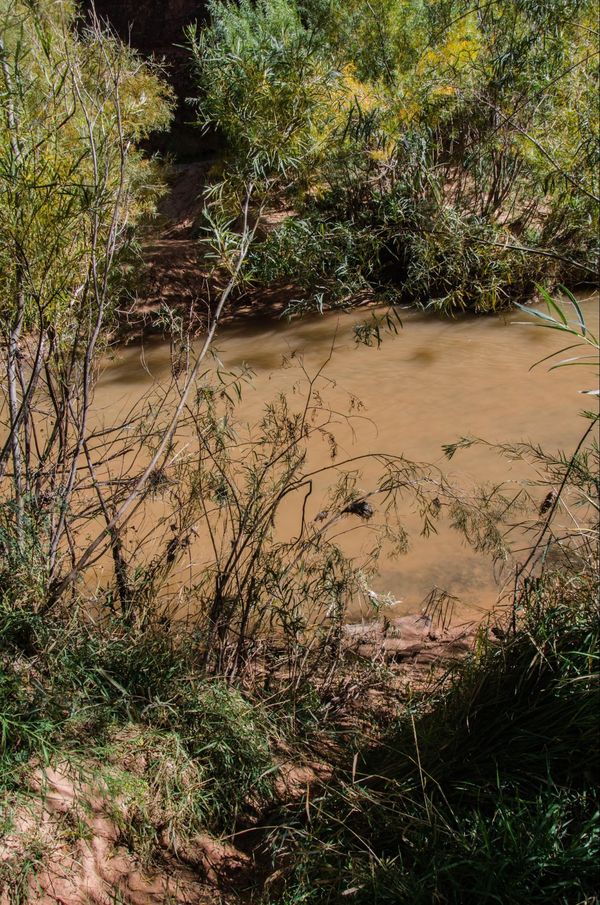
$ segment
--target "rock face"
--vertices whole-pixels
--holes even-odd
[[[180,159],[210,152],[215,143],[188,124],[193,118],[193,110],[186,104],[185,99],[197,93],[190,74],[188,53],[180,46],[185,43],[184,30],[186,26],[195,22],[202,22],[206,17],[206,0],[95,0],[94,5],[100,19],[108,21],[121,38],[146,56],[165,61],[168,76],[177,93],[178,103],[174,125],[169,136],[157,136],[152,145],[152,149],[172,153]],[[82,0],[83,9],[90,10],[93,0]]]

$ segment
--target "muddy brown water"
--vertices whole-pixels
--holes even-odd
[[[533,363],[567,343],[559,333],[523,324],[524,315],[469,317],[447,320],[410,311],[402,312],[403,327],[397,335],[387,335],[379,348],[356,345],[353,326],[369,317],[365,311],[312,317],[298,321],[249,321],[221,329],[215,346],[223,368],[234,369],[247,365],[255,371],[252,382],[245,386],[236,416],[249,426],[258,421],[266,403],[282,392],[291,400],[302,395],[303,378],[298,362],[313,375],[334,351],[324,373],[328,381],[327,402],[343,410],[351,398],[360,399],[364,407],[351,429],[343,424],[337,432],[340,457],[375,452],[404,455],[412,460],[437,464],[460,486],[470,488],[481,482],[505,481],[509,489],[536,477],[533,467],[521,461],[508,461],[479,446],[460,452],[450,463],[444,459],[442,445],[468,435],[494,442],[532,441],[549,450],[573,450],[585,426],[578,413],[592,406],[592,397],[579,395],[594,382],[594,373],[578,367],[549,371],[547,363],[530,370]],[[472,551],[458,534],[444,524],[429,540],[419,536],[418,519],[407,504],[404,516],[411,538],[410,552],[396,560],[384,556],[371,588],[395,599],[395,614],[415,613],[434,586],[458,598],[454,620],[478,618],[495,606],[507,576],[494,567],[490,558]],[[94,420],[107,425],[151,387],[165,382],[170,372],[169,345],[157,341],[120,349],[104,371],[95,395]],[[292,536],[297,529],[299,509],[291,505],[278,522],[279,533]],[[331,463],[328,444],[316,439],[309,454],[312,468]],[[591,330],[598,327],[598,296],[589,294],[580,298]],[[322,506],[324,487],[318,487],[309,501],[307,516],[313,519]],[[348,541],[348,552],[359,556],[367,549],[358,534]],[[371,471],[360,486],[371,490],[375,473]],[[196,567],[202,568],[202,554],[197,550]]]

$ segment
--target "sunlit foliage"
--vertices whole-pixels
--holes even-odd
[[[263,281],[292,281],[299,289],[300,301],[347,301],[366,291],[396,301],[402,298],[450,312],[466,308],[489,310],[529,297],[538,279],[580,281],[593,278],[597,253],[597,35],[594,29],[594,4],[535,0],[467,4],[462,0],[270,0],[234,3],[212,0],[212,26],[191,37],[200,88],[198,107],[200,123],[222,129],[231,155],[219,197],[230,205],[244,183],[261,182],[266,195],[295,212],[254,253],[248,277]]]
[[[0,22],[2,71],[0,75],[0,280],[2,327],[6,330],[20,305],[27,326],[40,328],[52,323],[56,330],[72,325],[74,312],[80,313],[91,300],[89,289],[90,251],[95,249],[97,278],[103,280],[106,258],[125,247],[129,229],[151,205],[158,185],[152,162],[145,160],[134,145],[152,130],[166,128],[170,120],[169,89],[135,54],[107,33],[101,38],[82,21],[76,36],[75,3],[47,0],[34,5],[20,0],[0,0]],[[116,246],[106,240],[117,229]]]
[[[78,18],[75,3],[61,0],[0,0],[0,361],[3,373],[0,409],[0,553],[10,581],[44,597],[59,559],[82,453],[88,439],[87,422],[99,360],[112,327],[134,225],[152,208],[161,186],[155,162],[144,158],[137,145],[153,130],[167,128],[171,113],[170,90],[153,69],[107,31],[95,17]]]

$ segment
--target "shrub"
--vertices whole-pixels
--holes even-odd
[[[531,2],[489,3],[473,8],[460,0],[388,0],[323,3],[318,0],[262,0],[259,6],[213,1],[210,25],[198,35],[190,34],[201,94],[197,102],[200,124],[220,128],[228,141],[229,166],[214,203],[229,209],[244,183],[260,184],[264,203],[284,206],[295,212],[255,249],[246,276],[252,282],[291,281],[299,288],[299,303],[348,303],[367,292],[389,301],[407,300],[451,314],[469,308],[484,312],[529,298],[538,279],[592,280],[597,258],[596,115],[590,4]]]

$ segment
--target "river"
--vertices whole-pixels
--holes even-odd
[[[527,324],[525,315],[469,317],[447,320],[409,310],[401,312],[403,325],[397,334],[386,335],[380,347],[356,345],[353,327],[370,316],[363,311],[310,317],[297,321],[250,320],[220,329],[215,347],[221,365],[228,370],[248,365],[255,373],[251,382],[245,385],[236,415],[249,426],[259,420],[266,404],[281,392],[291,399],[302,394],[303,376],[298,362],[312,375],[332,356],[323,373],[329,382],[327,400],[334,408],[347,409],[350,400],[359,399],[364,407],[350,428],[342,424],[338,431],[339,457],[374,452],[401,454],[412,460],[437,464],[460,486],[471,488],[481,482],[506,481],[509,488],[536,477],[533,467],[522,461],[511,462],[480,446],[460,452],[450,463],[445,460],[441,446],[464,436],[482,437],[490,443],[532,441],[549,450],[573,450],[585,426],[578,413],[592,403],[578,392],[593,383],[594,374],[577,367],[549,371],[549,363],[530,368],[538,360],[566,344],[560,334]],[[444,524],[433,538],[420,538],[418,518],[407,505],[405,518],[411,537],[409,552],[398,559],[383,558],[371,585],[376,592],[393,596],[397,615],[417,612],[433,587],[442,588],[457,599],[455,619],[476,619],[496,605],[505,577],[486,556],[474,553],[457,533]],[[170,372],[169,344],[153,340],[119,349],[103,372],[95,395],[94,420],[106,424],[150,388],[166,380]],[[591,330],[598,327],[598,296],[589,294],[580,299]],[[331,463],[329,445],[316,440],[310,453],[312,467]],[[282,534],[294,532],[298,518],[297,507],[292,506],[277,527]],[[316,491],[309,501],[307,516],[314,518],[323,502]],[[351,539],[349,553],[364,553],[360,539]],[[370,488],[366,474],[364,489]]]

